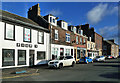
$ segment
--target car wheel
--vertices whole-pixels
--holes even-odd
[[[75,63],[73,61],[71,67],[74,67]]]
[[[63,68],[63,64],[59,64],[59,69]]]

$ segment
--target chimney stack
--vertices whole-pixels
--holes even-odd
[[[39,16],[40,16],[40,10],[39,3],[35,5],[30,8],[28,12],[28,18]]]

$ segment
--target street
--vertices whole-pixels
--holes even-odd
[[[84,63],[77,64],[73,67],[65,67],[62,69],[50,69],[46,66],[39,66],[31,68],[28,69],[32,69],[35,70],[37,74],[33,73],[35,74],[19,76],[11,78],[3,78],[2,81],[113,81],[118,82],[118,81],[120,78],[120,77],[118,77],[120,73],[118,75],[118,71],[120,67],[120,58],[118,59],[113,59],[107,60],[104,62],[95,62],[87,64],[82,64]],[[3,71],[4,73],[4,70]]]

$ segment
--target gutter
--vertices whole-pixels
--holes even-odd
[[[22,21],[12,18],[1,15],[0,16],[1,18],[2,16],[2,20],[6,20],[10,21],[21,24],[32,27],[34,27],[34,28],[42,30],[48,33],[50,33],[50,31],[49,30],[44,28],[45,27],[38,26],[33,24],[27,23],[23,21]]]

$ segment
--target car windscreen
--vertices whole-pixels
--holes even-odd
[[[74,57],[70,56],[67,56],[64,58],[68,59],[72,59]]]
[[[96,56],[96,58],[100,58],[100,56]]]

